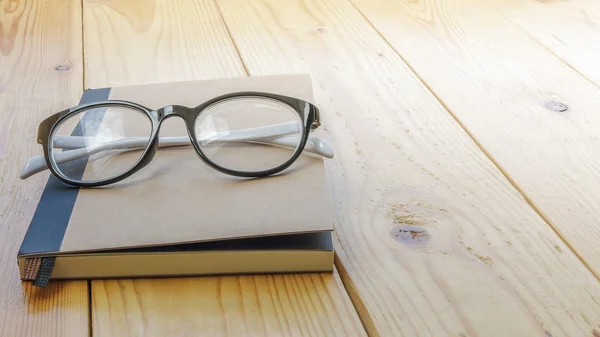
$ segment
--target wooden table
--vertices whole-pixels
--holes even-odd
[[[51,0],[0,0],[0,274],[0,336],[363,336],[600,336],[600,3],[592,0],[552,1],[522,0]],[[27,158],[42,152],[35,140],[38,123],[50,114],[77,103],[85,88],[173,81],[288,73],[312,73],[317,102],[323,108],[326,128],[337,154],[330,168],[335,186],[336,271],[332,274],[55,282],[42,291],[19,281],[15,256],[47,177],[47,172],[22,183],[17,174]]]

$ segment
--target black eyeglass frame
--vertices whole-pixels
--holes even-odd
[[[170,105],[154,110],[133,102],[122,100],[107,100],[78,105],[55,114],[42,121],[38,128],[37,142],[42,145],[46,164],[53,175],[63,182],[78,187],[98,187],[116,183],[129,177],[149,164],[155,156],[159,143],[159,133],[162,122],[169,118],[176,116],[180,117],[184,120],[191,143],[201,160],[214,169],[225,174],[239,177],[256,178],[269,176],[280,172],[291,166],[302,153],[306,145],[310,132],[320,126],[319,109],[313,104],[302,99],[269,93],[247,91],[225,94],[214,98],[192,108],[179,105]],[[292,107],[304,123],[302,135],[299,145],[289,159],[277,167],[260,171],[239,171],[226,168],[219,165],[210,160],[202,151],[198,143],[195,132],[195,122],[202,112],[212,105],[225,100],[248,97],[272,99]],[[74,115],[86,110],[112,106],[121,106],[140,111],[150,119],[152,127],[150,139],[142,155],[134,165],[127,171],[110,179],[83,182],[70,179],[61,173],[51,154],[51,138],[54,134],[55,130],[61,123]]]

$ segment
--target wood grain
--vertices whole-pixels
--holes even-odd
[[[390,0],[365,1],[355,0],[358,7],[481,146],[522,192],[529,201],[546,219],[548,223],[589,266],[596,276],[600,278],[600,214],[597,210],[600,206],[600,113],[600,90],[503,16],[497,9],[485,2],[473,0],[425,1],[418,3]],[[560,104],[564,104],[569,109],[562,111]]]
[[[363,336],[365,332],[336,272],[332,274],[189,278],[122,280],[98,280],[92,282],[93,310],[93,332],[95,336],[301,336]],[[86,73],[86,86],[92,87],[245,76],[244,69],[213,2],[209,1],[175,1],[164,0],[155,2],[143,1],[85,1],[84,6]],[[165,123],[177,123],[184,130],[183,122],[174,119]]]
[[[94,336],[301,336],[351,336],[362,335],[360,326],[345,297],[338,294],[341,284],[338,275],[322,274],[292,274],[273,276],[242,276],[147,280],[130,280],[95,282],[93,287],[94,323]]]
[[[592,0],[559,1],[515,0],[490,0],[490,2],[521,28],[581,74],[600,87],[600,7],[596,1]]]
[[[171,1],[123,0],[110,1],[98,0],[85,0],[84,26],[86,75],[86,88],[92,88],[133,84],[138,84],[218,78],[239,76],[245,72],[233,45],[228,39],[218,15],[208,1],[176,1],[175,5]]]
[[[395,336],[588,336],[600,323],[600,283],[514,188],[400,58],[350,2],[342,0],[279,1],[275,0],[218,0],[218,5],[250,75],[310,72],[313,77],[324,126],[335,148],[336,156],[328,169],[332,178],[336,203],[338,247],[338,269],[370,335]],[[487,97],[478,90],[471,89],[462,96]],[[406,40],[428,40],[426,35],[416,33]],[[425,49],[413,44],[413,54],[421,53]],[[527,135],[520,128],[514,137]],[[403,19],[389,20],[390,27]],[[383,12],[386,6],[373,7]],[[423,18],[425,25],[432,18]]]
[[[79,1],[0,1],[0,262],[0,336],[88,336],[88,290],[86,281],[66,282],[54,282],[44,289],[32,287],[30,283],[21,283],[16,258],[22,240],[48,178],[48,174],[41,174],[24,181],[19,180],[19,171],[29,157],[42,154],[42,150],[36,141],[38,123],[47,116],[77,103],[82,90],[81,31],[81,14]]]

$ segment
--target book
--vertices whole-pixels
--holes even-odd
[[[333,268],[333,228],[332,207],[325,167],[327,158],[303,153],[291,167],[276,175],[254,179],[234,177],[217,171],[200,160],[193,147],[160,148],[151,163],[125,180],[100,188],[79,188],[66,185],[50,174],[17,256],[21,279],[43,287],[53,279],[78,279],[123,278],[311,272],[331,272]],[[85,90],[80,103],[87,103],[105,100],[128,100],[153,109],[169,105],[181,105],[193,107],[220,95],[239,91],[259,91],[295,97],[314,103],[310,75],[279,75],[112,87]],[[177,117],[162,122],[160,137],[175,137],[188,136],[184,122]]]

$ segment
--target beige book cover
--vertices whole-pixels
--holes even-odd
[[[301,155],[291,167],[273,176],[256,179],[233,177],[215,170],[200,160],[192,146],[160,149],[151,163],[139,172],[120,182],[100,188],[77,188],[66,185],[50,176],[18,255],[22,279],[35,280],[45,273],[48,279],[132,277],[313,271],[330,271],[333,267],[333,249],[331,235],[333,224],[329,186],[324,167],[326,158],[308,153]],[[310,75],[285,75],[235,78],[93,89],[84,92],[81,103],[108,100],[127,100],[154,109],[169,105],[194,107],[219,95],[243,91],[259,91],[295,97],[314,103]],[[183,120],[172,118],[162,122],[160,137],[188,136]]]

